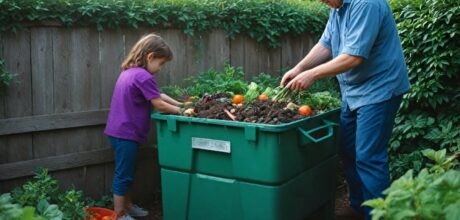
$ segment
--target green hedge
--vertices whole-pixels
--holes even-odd
[[[86,26],[95,26],[99,30],[109,28],[151,26],[162,28],[178,28],[183,30],[186,34],[190,35],[218,28],[223,28],[229,37],[233,38],[237,33],[245,34],[258,41],[268,42],[271,47],[279,47],[281,37],[286,34],[297,34],[308,32],[318,36],[322,31],[328,15],[328,8],[319,2],[310,1],[290,0],[275,1],[271,0],[224,0],[220,1],[210,0],[158,0],[154,1],[136,0],[101,0],[97,1],[81,0],[0,0],[0,31],[15,31],[22,26],[22,22],[29,21],[58,21],[67,26],[75,25]]]
[[[446,149],[450,152],[456,152],[460,147],[460,18],[460,0],[445,0],[441,1],[435,0],[393,0],[391,3],[397,23],[398,29],[409,70],[409,75],[412,86],[411,91],[406,95],[401,109],[397,118],[392,140],[390,152],[392,156],[390,167],[394,178],[400,176],[409,169],[419,170],[423,167],[425,162],[420,151],[435,145],[440,147],[435,149]]]

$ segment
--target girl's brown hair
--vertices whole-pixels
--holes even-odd
[[[160,36],[152,33],[144,36],[134,45],[129,53],[122,63],[121,66],[122,69],[125,70],[132,67],[142,67],[146,68],[147,60],[147,55],[153,52],[155,58],[164,58],[169,61],[172,60],[173,56],[172,52],[169,47]]]

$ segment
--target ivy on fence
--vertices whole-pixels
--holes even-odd
[[[23,27],[24,22],[58,21],[66,26],[78,25],[83,26],[95,26],[100,32],[105,28],[131,27],[136,28],[143,26],[152,26],[160,28],[178,28],[190,36],[218,28],[223,28],[229,37],[233,38],[237,34],[244,34],[258,41],[268,42],[271,47],[276,47],[280,45],[280,38],[286,34],[298,34],[307,32],[317,36],[323,31],[327,16],[328,8],[319,2],[286,0],[281,1],[261,0],[224,0],[220,1],[204,0],[158,0],[154,1],[132,0],[102,0],[98,1],[80,0],[0,0],[0,31],[15,31]]]

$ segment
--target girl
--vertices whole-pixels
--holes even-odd
[[[119,219],[126,220],[134,219],[132,216],[142,217],[148,215],[147,211],[133,204],[127,195],[127,190],[133,180],[135,167],[135,162],[138,146],[146,141],[150,126],[150,104],[158,111],[162,113],[180,114],[181,110],[178,106],[183,104],[162,93],[161,94],[156,82],[155,74],[160,71],[163,65],[172,59],[173,55],[169,47],[160,36],[153,34],[148,34],[140,39],[133,47],[130,52],[121,65],[122,71],[116,83],[113,94],[108,119],[104,133],[108,136],[110,142],[114,150],[115,160],[115,171],[112,186],[114,209],[118,213]]]

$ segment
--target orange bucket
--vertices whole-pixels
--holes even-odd
[[[86,211],[90,216],[84,220],[117,220],[117,213],[114,211],[106,208],[94,207],[88,207],[84,209],[86,210]]]

